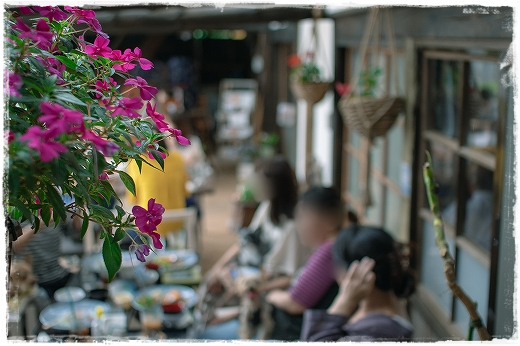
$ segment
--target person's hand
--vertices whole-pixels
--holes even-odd
[[[375,260],[368,258],[364,258],[361,262],[356,261],[352,262],[345,276],[340,283],[340,289],[338,294],[332,305],[328,310],[328,313],[337,315],[350,316],[356,309],[361,301],[367,297],[370,294],[374,287],[376,277],[372,270],[375,265]]]
[[[343,295],[345,299],[358,302],[366,298],[372,290],[374,286],[376,277],[372,270],[375,265],[375,260],[365,257],[361,262],[355,261],[351,264],[345,276],[340,284],[340,295]]]

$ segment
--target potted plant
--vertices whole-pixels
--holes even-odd
[[[315,62],[315,56],[314,52],[307,52],[304,57],[294,54],[288,57],[288,65],[290,69],[290,83],[291,89],[296,98],[306,100],[311,106],[322,100],[329,88],[330,84],[331,83],[322,81],[320,69]]]
[[[111,175],[118,174],[128,190],[135,195],[135,183],[129,175],[118,169],[120,164],[135,161],[140,167],[147,162],[142,155],[155,159],[157,169],[163,168],[166,154],[157,142],[166,137],[175,137],[181,145],[188,145],[189,141],[177,129],[169,128],[163,115],[156,112],[153,102],[157,89],[138,76],[134,78],[129,73],[138,65],[144,70],[150,70],[154,65],[143,57],[140,49],[111,50],[109,36],[103,32],[94,11],[73,7],[34,6],[13,8],[6,13],[5,43],[6,63],[4,90],[7,111],[4,148],[7,158],[4,168],[4,177],[8,191],[4,212],[11,229],[26,221],[30,223],[36,233],[43,224],[50,227],[69,217],[82,219],[81,235],[85,234],[90,223],[101,225],[102,250],[104,261],[111,281],[121,265],[122,255],[119,242],[130,228],[136,230],[144,244],[133,244],[132,249],[139,260],[144,261],[152,247],[158,249],[162,247],[156,228],[161,221],[164,210],[159,201],[151,198],[147,206],[135,206],[130,214],[118,205],[115,213],[105,207],[112,198],[119,199],[108,180]],[[119,88],[124,85],[139,90],[140,97],[129,98]],[[88,31],[95,32],[96,38],[89,43],[83,36]],[[63,195],[73,202],[64,202]]]

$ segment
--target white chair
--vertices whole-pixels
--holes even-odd
[[[195,208],[189,206],[189,208],[166,210],[163,215],[162,222],[184,221],[184,228],[186,231],[186,249],[192,250],[196,252],[198,251],[197,221],[197,212]]]

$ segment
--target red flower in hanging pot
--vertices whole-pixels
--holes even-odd
[[[350,92],[351,91],[351,87],[349,84],[345,84],[340,82],[336,82],[335,85],[336,92],[340,95],[338,96],[342,96]]]
[[[288,66],[291,68],[295,68],[301,64],[302,62],[300,58],[297,54],[293,54],[288,57]]]

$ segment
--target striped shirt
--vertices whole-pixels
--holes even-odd
[[[306,308],[312,308],[319,302],[335,282],[333,257],[332,253],[333,241],[328,241],[323,244],[311,255],[300,276],[296,282],[289,291],[291,298]]]
[[[26,255],[30,255],[32,263],[34,275],[37,277],[40,284],[49,284],[64,278],[69,272],[58,264],[61,248],[62,226],[61,224],[56,228],[53,226],[41,228],[38,232],[29,242],[16,258],[23,259]]]

